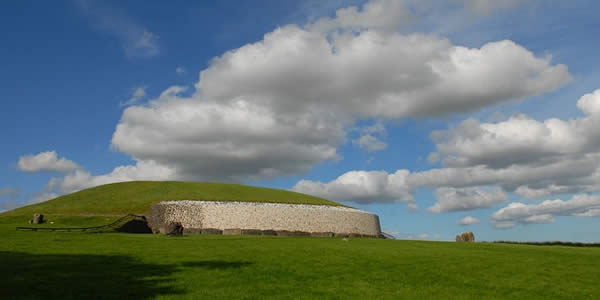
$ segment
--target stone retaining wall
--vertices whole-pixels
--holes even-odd
[[[172,222],[181,222],[186,232],[202,233],[204,231],[222,232],[226,234],[230,232],[252,232],[256,230],[260,232],[280,232],[284,235],[302,235],[301,233],[311,234],[315,236],[379,236],[381,231],[378,216],[373,214],[352,208],[320,205],[281,204],[277,203],[227,202],[199,201],[163,201],[152,206],[149,224],[155,232],[161,231],[165,224]]]

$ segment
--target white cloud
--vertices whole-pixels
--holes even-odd
[[[115,7],[111,7],[98,1],[84,0],[78,0],[74,2],[83,15],[96,30],[109,34],[118,39],[121,43],[126,55],[130,57],[152,57],[158,55],[160,51],[158,41],[160,37],[136,22],[131,18]]]
[[[63,172],[70,172],[79,169],[78,165],[72,161],[65,158],[58,158],[56,151],[48,151],[33,155],[27,155],[21,156],[18,162],[17,167],[21,171],[33,173],[34,172],[48,171]]]
[[[345,141],[348,131],[359,119],[396,119],[412,116],[432,116],[476,110],[494,104],[539,94],[558,88],[571,78],[565,65],[552,65],[548,57],[537,57],[528,50],[511,41],[492,42],[476,49],[454,45],[448,40],[433,35],[396,33],[379,28],[396,19],[398,1],[372,1],[359,10],[352,9],[340,10],[335,18],[325,19],[303,27],[292,25],[283,26],[265,35],[263,40],[229,51],[213,59],[209,67],[201,72],[195,93],[184,97],[169,89],[146,107],[130,107],[125,110],[113,136],[112,147],[140,161],[150,160],[177,171],[178,176],[191,179],[233,181],[256,180],[303,172],[321,161],[340,159],[336,149]],[[386,144],[373,134],[365,134],[355,142],[368,150],[382,150]],[[326,21],[335,25],[324,31],[317,23]]]
[[[547,200],[540,203],[527,205],[519,202],[511,203],[507,206],[497,211],[492,215],[491,220],[496,227],[503,228],[509,228],[519,224],[542,223],[549,223],[553,222],[555,216],[564,216],[591,217],[598,216],[598,211],[600,208],[600,196],[592,195],[586,195],[582,194],[573,196],[570,200]]]
[[[176,70],[176,74],[180,75],[185,73],[186,71],[187,70],[183,67],[177,67]]]
[[[174,170],[151,161],[138,161],[136,165],[122,166],[116,167],[111,173],[96,176],[92,175],[87,171],[83,170],[77,170],[68,174],[61,179],[53,178],[49,183],[47,193],[61,194],[72,193],[87,188],[100,185],[119,182],[142,180],[172,180],[183,179],[177,177]],[[56,192],[48,192],[53,190]]]
[[[507,201],[507,197],[501,189],[497,188],[486,190],[479,188],[461,188],[444,187],[436,189],[435,194],[438,202],[428,208],[429,212],[437,213],[453,211],[466,211],[481,208],[488,208],[496,204]]]
[[[585,95],[580,98],[577,102],[577,107],[588,116],[600,116],[600,89],[598,89],[593,92]]]
[[[549,186],[534,189],[529,187],[528,185],[522,185],[518,187],[515,191],[516,194],[522,197],[529,199],[535,199],[549,196],[555,194],[564,194],[569,192],[569,186],[561,186],[554,184],[547,185]]]
[[[432,133],[432,137],[436,143],[437,151],[430,155],[431,161],[442,160],[444,167],[415,172],[400,170],[403,175],[402,185],[396,185],[396,194],[405,199],[412,199],[416,188],[436,188],[437,203],[428,210],[432,212],[467,210],[489,207],[507,200],[505,192],[513,192],[520,196],[532,199],[558,194],[600,192],[600,147],[600,108],[600,89],[580,98],[576,105],[584,112],[584,116],[566,121],[553,118],[539,122],[524,115],[515,115],[501,122],[483,123],[472,119],[466,120],[457,127]],[[385,189],[369,189],[368,186],[376,186],[368,181],[354,182],[351,189],[346,189],[340,179],[353,174],[368,174],[368,171],[351,171],[328,183],[323,183],[305,180],[298,183],[294,189],[310,194],[321,195],[340,200],[351,199],[353,190],[361,196],[361,202],[390,202]],[[530,218],[521,222],[541,222],[550,221],[548,216]],[[377,182],[384,182],[389,173],[378,173]],[[496,186],[491,190],[481,189],[486,186]]]
[[[142,99],[146,96],[146,89],[143,85],[134,89],[130,97],[127,101],[123,102],[120,103],[120,106],[128,106],[137,104]]]
[[[581,217],[600,217],[600,208],[596,208],[598,209],[590,209],[582,213],[578,213],[574,214],[574,216]]]
[[[334,18],[321,18],[313,24],[309,24],[307,27],[314,31],[326,32],[337,29],[355,29],[397,30],[403,25],[409,24],[415,21],[407,5],[406,1],[398,0],[373,0],[367,2],[360,7],[354,6],[338,9]]]
[[[358,129],[364,134],[370,135],[373,134],[385,134],[386,132],[385,126],[381,120],[377,120],[374,124]]]
[[[461,225],[465,226],[470,225],[477,224],[481,221],[480,220],[474,217],[470,216],[467,216],[458,221],[458,224]]]
[[[323,183],[306,180],[299,181],[291,190],[303,193],[319,196],[337,201],[351,201],[359,203],[388,202],[388,203],[401,202],[414,204],[414,198],[406,182],[406,178],[409,173],[407,170],[399,170],[393,174],[389,174],[383,171],[353,171],[345,173],[336,179],[328,183]]]
[[[373,152],[385,150],[387,148],[387,144],[376,137],[372,135],[368,134],[367,135],[363,135],[358,138],[353,140],[353,144],[358,145],[361,149],[369,152]]]
[[[447,168],[426,171],[412,178],[415,184],[461,186],[472,186],[490,184],[500,185],[507,191],[514,191],[521,196],[528,198],[537,198],[556,194],[580,192],[596,192],[600,190],[595,183],[600,177],[600,133],[597,129],[600,125],[600,89],[583,96],[576,103],[585,115],[576,119],[564,120],[553,118],[542,121],[535,120],[525,115],[515,115],[504,121],[493,123],[484,123],[471,119],[463,121],[459,126],[447,130],[433,132],[432,137],[436,142],[437,151],[433,154],[441,159]]]
[[[550,57],[539,57],[511,40],[499,41],[472,48],[452,44],[449,40],[435,35],[398,33],[394,30],[412,19],[401,1],[373,0],[360,7],[340,9],[333,18],[324,18],[304,26],[286,25],[266,34],[262,40],[229,51],[213,59],[209,67],[201,72],[193,94],[181,96],[185,88],[176,86],[169,88],[147,105],[126,107],[112,138],[111,147],[132,156],[137,165],[119,167],[108,174],[96,176],[75,167],[64,169],[74,172],[52,183],[64,193],[103,183],[142,179],[169,179],[233,181],[256,180],[303,172],[322,161],[340,159],[336,149],[346,140],[349,129],[359,120],[389,120],[415,116],[435,116],[472,111],[498,103],[517,100],[554,90],[571,80],[565,65],[552,65]],[[392,173],[359,171],[346,173],[330,183],[301,181],[293,188],[330,196],[333,200],[403,202],[416,207],[412,193],[414,186],[406,169]],[[129,56],[153,56],[159,53],[157,35],[111,8],[83,0],[78,3],[95,27],[119,38]],[[386,145],[374,135],[382,130],[374,127],[371,132],[363,132],[363,146],[373,151]],[[146,95],[145,89],[135,90],[131,99],[133,104]],[[440,186],[448,184],[424,182]]]

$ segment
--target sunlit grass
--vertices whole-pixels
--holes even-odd
[[[501,244],[405,241],[374,239],[352,239],[293,237],[188,235],[180,238],[148,234],[40,232],[15,231],[15,226],[22,226],[25,219],[18,217],[0,217],[0,263],[3,273],[0,288],[2,298],[189,298],[234,298],[313,299],[317,298],[408,299],[436,298],[441,299],[555,299],[559,298],[596,299],[600,296],[600,248],[549,247]],[[106,217],[81,218],[53,218],[57,224],[82,225],[105,222]]]

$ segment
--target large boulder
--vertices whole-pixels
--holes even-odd
[[[457,235],[456,238],[456,242],[475,242],[474,234],[471,232],[466,232],[459,235]]]
[[[40,224],[44,223],[44,215],[39,213],[35,213],[33,216],[32,224]]]

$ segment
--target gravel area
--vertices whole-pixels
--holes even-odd
[[[379,216],[353,208],[335,206],[291,204],[246,202],[193,201],[183,200],[181,201],[165,201],[152,205],[150,223],[151,228],[160,228],[170,222],[180,222],[186,230],[192,232],[204,228],[220,229],[224,231],[232,229],[251,230],[298,231],[296,232],[319,233],[354,234],[368,236],[379,236],[380,231]]]

